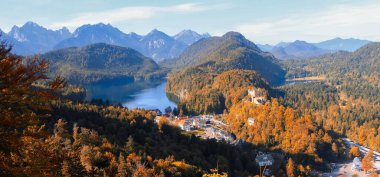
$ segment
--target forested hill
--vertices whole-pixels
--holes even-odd
[[[78,48],[74,47],[57,50],[43,54],[42,57],[50,62],[53,73],[63,76],[69,81],[75,83],[90,83],[110,79],[124,78],[135,79],[147,79],[155,77],[162,77],[165,75],[160,72],[159,67],[153,60],[132,49],[101,43]]]
[[[167,86],[167,91],[181,97],[180,109],[185,112],[195,113],[220,113],[234,104],[244,99],[248,95],[247,90],[253,88],[264,88],[267,92],[270,85],[275,85],[283,83],[285,71],[277,64],[278,61],[269,53],[263,52],[253,43],[240,34],[235,32],[230,32],[220,37],[214,37],[202,39],[189,47],[177,60],[173,61],[174,65],[173,73],[169,75]]]
[[[205,66],[214,68],[214,70],[220,73],[224,71],[235,69],[253,70],[260,74],[267,81],[271,84],[281,84],[284,80],[284,72],[277,63],[278,61],[269,53],[263,52],[252,42],[248,40],[242,35],[236,32],[229,32],[220,37],[213,37],[202,39],[190,46],[181,54],[179,58],[175,60],[167,61],[166,65],[170,65],[174,66],[174,70],[181,70],[190,67],[203,67]]]

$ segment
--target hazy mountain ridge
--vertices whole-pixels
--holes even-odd
[[[297,40],[293,42],[281,42],[276,45],[271,45],[267,44],[263,45],[261,44],[257,44],[260,49],[264,51],[273,53],[277,58],[282,59],[304,59],[312,57],[320,56],[325,54],[334,52],[339,51],[348,51],[352,52],[367,44],[371,42],[371,41],[352,38],[344,39],[338,37],[336,38],[317,43],[310,43],[303,41]]]
[[[272,48],[271,53],[280,59],[304,59],[308,58],[322,55],[331,52],[331,51],[323,49],[317,47],[312,44],[302,41],[297,40],[295,41],[282,46],[276,46]]]
[[[354,38],[344,39],[338,37],[333,39],[316,43],[314,45],[320,48],[336,51],[341,50],[348,51],[352,52],[367,44],[371,42],[372,41],[357,39]]]

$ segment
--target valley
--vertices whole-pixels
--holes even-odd
[[[190,29],[180,30],[179,34],[168,28],[168,34],[152,27],[145,35],[125,31],[103,22],[86,24],[49,29],[33,22],[27,22],[23,25],[13,26],[7,33],[0,31],[0,150],[0,176],[83,176],[140,177],[198,176],[207,177],[290,176],[378,176],[379,171],[380,131],[380,43],[362,39],[337,37],[319,42],[315,40],[308,41],[296,39],[291,42],[280,41],[276,44],[260,44],[239,25],[235,31],[208,33],[198,33]],[[200,4],[186,4],[167,8],[150,8],[143,6],[133,9],[127,8],[128,12],[150,10],[140,20],[153,17],[156,12],[173,13],[184,12]],[[124,13],[126,9],[117,9],[116,17]]]

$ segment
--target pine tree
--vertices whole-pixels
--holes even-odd
[[[70,172],[70,168],[69,164],[65,159],[62,164],[62,167],[61,172],[63,177],[70,177],[71,176]]]
[[[118,162],[119,161],[117,172],[117,177],[126,177],[127,175],[127,168],[124,156],[120,153],[119,158]]]
[[[127,154],[135,153],[135,144],[134,140],[132,136],[129,136],[127,142],[125,146],[125,150]]]

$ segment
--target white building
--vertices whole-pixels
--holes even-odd
[[[271,166],[273,164],[274,160],[271,154],[265,154],[261,152],[259,152],[259,153],[256,158],[256,160],[255,158],[257,165],[258,163],[260,167],[265,166]]]
[[[355,157],[353,161],[352,168],[352,170],[360,171],[362,167],[362,165],[360,159],[357,157]]]
[[[248,90],[248,94],[249,94],[251,98],[251,102],[256,104],[257,105],[261,104],[261,105],[265,104],[266,100],[265,94],[263,89],[251,89],[253,90]]]

